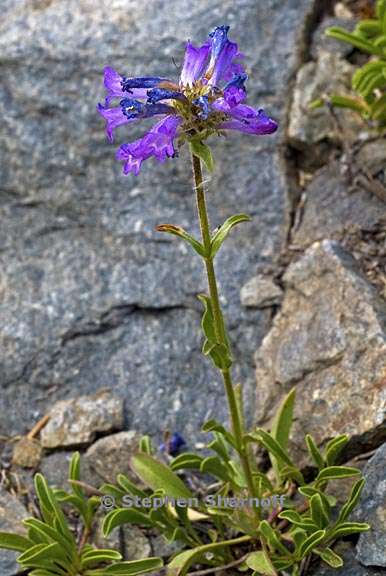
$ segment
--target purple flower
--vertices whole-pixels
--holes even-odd
[[[178,455],[182,448],[186,446],[186,443],[183,437],[178,433],[173,433],[165,442],[160,445],[160,450],[174,457]]]
[[[123,170],[126,175],[131,172],[138,176],[143,161],[154,156],[159,162],[163,162],[168,158],[177,156],[177,147],[193,138],[204,140],[211,135],[220,133],[224,130],[237,130],[241,132],[258,135],[271,134],[277,130],[277,123],[266,115],[261,108],[257,110],[244,104],[247,94],[245,84],[248,78],[243,65],[238,61],[244,57],[239,51],[237,44],[228,39],[229,26],[220,26],[210,33],[207,41],[201,47],[196,47],[189,41],[186,46],[184,61],[178,84],[161,77],[125,77],[120,75],[112,68],[106,67],[104,73],[104,85],[106,89],[105,104],[98,104],[97,110],[105,118],[107,136],[112,142],[115,129],[122,125],[157,115],[161,119],[141,138],[133,142],[121,145],[117,152],[117,158],[123,162]]]

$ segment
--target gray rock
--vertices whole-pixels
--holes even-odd
[[[317,240],[334,237],[339,238],[352,229],[364,229],[368,230],[374,227],[385,215],[385,203],[369,191],[360,186],[351,191],[341,172],[341,166],[337,161],[319,170],[306,190],[307,198],[300,226],[294,235],[293,242],[300,247],[306,247]],[[372,144],[370,148],[365,147],[362,154],[358,160],[358,165],[367,169],[373,174],[377,174],[378,160],[380,155],[384,164],[386,157],[385,146],[375,147],[378,154],[371,157],[370,152],[375,150]]]
[[[47,1],[3,0],[0,39],[2,62],[0,109],[3,118],[1,171],[0,290],[2,305],[0,332],[1,432],[18,433],[33,419],[45,413],[54,402],[81,394],[91,394],[106,385],[127,400],[130,427],[161,435],[163,427],[176,428],[189,437],[208,416],[225,417],[222,386],[210,363],[200,359],[199,308],[194,296],[205,288],[201,264],[180,241],[154,233],[154,226],[165,221],[180,224],[197,234],[187,155],[161,165],[148,161],[140,178],[124,177],[114,155],[119,142],[135,139],[144,129],[121,130],[115,147],[106,142],[103,123],[94,108],[104,98],[102,68],[109,64],[124,74],[178,76],[174,62],[180,63],[187,38],[200,42],[216,24],[230,23],[233,37],[239,40],[250,72],[249,103],[264,107],[281,121],[286,117],[287,88],[300,61],[297,44],[315,0],[268,0],[257,8],[255,0],[225,1],[220,6],[207,0],[194,5],[187,0],[176,0],[171,10],[163,0],[137,2],[92,0]],[[241,308],[238,291],[250,276],[259,259],[274,260],[285,243],[290,222],[290,194],[281,150],[274,150],[280,135],[260,139],[234,134],[215,144],[216,172],[209,181],[211,222],[214,228],[229,216],[242,211],[252,212],[253,222],[232,232],[232,240],[219,253],[220,284],[239,363],[234,379],[245,382],[248,405],[253,415],[253,352],[270,325],[270,312]]]
[[[60,450],[51,454],[46,455],[43,459],[40,467],[40,471],[45,477],[50,486],[67,490],[69,490],[70,487],[68,483],[69,473],[69,466],[73,452]],[[101,482],[99,477],[91,467],[89,462],[84,453],[82,453],[80,461],[80,476],[81,480],[96,488],[100,486]]]
[[[358,505],[353,514],[353,520],[358,521],[364,521],[369,523],[371,527],[370,531],[361,534],[356,548],[357,552],[356,558],[363,564],[367,566],[377,566],[386,567],[386,557],[385,553],[386,547],[386,476],[385,472],[386,466],[386,443],[384,443],[367,464],[364,470],[364,475],[366,482]]]
[[[63,400],[56,403],[49,412],[50,418],[47,424],[41,431],[41,440],[43,448],[52,448],[85,445],[91,443],[98,433],[105,433],[121,429],[123,425],[123,404],[122,400],[105,391],[102,391],[93,396],[81,396],[75,399]]]
[[[23,437],[15,444],[13,453],[12,462],[15,465],[20,466],[26,468],[37,468],[40,463],[42,455],[42,447],[39,441],[25,437]]]
[[[311,48],[311,55],[315,60],[321,52],[328,52],[343,57],[347,56],[354,50],[350,44],[330,38],[325,34],[328,28],[338,26],[352,33],[356,23],[355,19],[344,18],[328,17],[323,19],[323,20],[314,33]]]
[[[335,94],[350,95],[351,77],[355,68],[336,54],[328,52],[320,52],[316,62],[310,61],[303,65],[297,74],[292,103],[288,131],[288,136],[292,145],[302,150],[306,150],[310,153],[310,147],[322,142],[326,139],[336,140],[341,135],[336,133],[336,128],[332,117],[327,107],[323,106],[313,110],[308,107],[310,103],[326,95]],[[351,111],[342,109],[337,112],[341,125],[345,132],[345,138],[354,137],[363,126],[357,114]]]
[[[21,522],[30,516],[25,508],[18,499],[0,486],[0,531],[10,532],[25,536],[26,531]],[[19,570],[19,565],[17,564],[16,559],[19,554],[9,550],[0,549],[0,572],[2,576],[14,576]]]
[[[344,561],[344,566],[338,570],[330,567],[323,563],[312,572],[312,576],[386,576],[386,571],[381,568],[376,568],[366,567],[362,565],[356,560],[354,547],[349,543],[341,542],[334,547],[335,552],[341,556]]]
[[[346,433],[353,436],[351,451],[358,452],[369,446],[379,444],[386,435],[385,417],[386,401],[385,371],[386,335],[386,303],[360,272],[353,258],[335,242],[325,240],[312,245],[302,257],[288,268],[284,276],[286,290],[281,310],[274,320],[274,326],[263,342],[256,355],[256,380],[260,423],[267,424],[283,393],[295,385],[297,392],[296,415],[292,448],[300,459],[304,456],[304,434],[311,433],[319,444],[335,435]]]
[[[259,275],[252,278],[241,288],[240,295],[240,299],[243,306],[248,307],[264,308],[280,304],[283,294],[281,288],[274,282],[272,278]]]
[[[104,537],[102,529],[102,523],[103,517],[99,516],[95,533],[92,538],[93,543],[100,548],[108,548],[121,551],[126,561],[127,560],[138,560],[142,558],[146,558],[153,555],[150,542],[143,530],[134,525],[123,525],[122,527],[114,529],[108,537]]]
[[[138,445],[140,437],[136,432],[131,430],[117,433],[97,440],[87,451],[85,456],[90,466],[98,475],[103,481],[115,484],[116,480],[118,474],[125,474],[138,482],[138,479],[131,470],[130,465],[130,460],[132,456],[138,449]]]

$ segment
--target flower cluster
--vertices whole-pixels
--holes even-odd
[[[106,130],[108,138],[113,142],[113,132],[116,127],[150,117],[158,117],[159,121],[141,138],[133,142],[121,145],[117,152],[117,159],[124,161],[123,170],[125,174],[132,172],[138,176],[143,161],[153,156],[160,162],[177,155],[177,148],[186,140],[198,139],[202,141],[212,134],[218,134],[225,130],[234,130],[257,135],[271,134],[277,130],[277,123],[267,116],[261,108],[257,110],[245,104],[247,75],[243,66],[239,61],[244,56],[239,52],[237,44],[228,39],[229,26],[219,26],[210,34],[207,41],[199,48],[187,42],[184,61],[179,81],[175,83],[166,78],[158,77],[123,77],[110,67],[105,68],[104,83],[107,93],[104,105],[98,104],[98,110],[106,121]],[[111,102],[119,98],[119,105],[112,106]]]

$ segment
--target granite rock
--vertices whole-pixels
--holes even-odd
[[[59,401],[52,408],[49,413],[50,419],[41,432],[41,441],[44,448],[53,448],[86,445],[92,442],[98,434],[119,430],[123,427],[123,401],[104,390],[92,396],[81,396],[72,399]]]
[[[326,17],[323,20],[314,32],[311,48],[311,55],[315,60],[321,52],[328,52],[345,58],[353,51],[353,47],[347,43],[339,41],[333,38],[329,38],[325,33],[328,28],[338,26],[352,33],[356,23],[356,19],[348,18]]]
[[[386,369],[384,360],[386,351],[386,303],[359,270],[355,260],[336,242],[325,240],[311,246],[299,260],[290,265],[284,276],[285,296],[280,312],[275,318],[273,327],[256,353],[256,377],[260,424],[268,424],[282,394],[296,385],[297,397],[293,443],[293,449],[301,459],[304,454],[304,434],[311,433],[318,444],[338,434],[348,433],[353,438],[347,452],[347,456],[378,444],[386,437]]]
[[[21,520],[23,520],[30,516],[25,508],[18,499],[0,486],[0,531],[10,532],[25,536],[26,532]],[[0,549],[0,572],[2,576],[14,576],[19,570],[19,566],[16,561],[18,554],[9,550]]]
[[[346,95],[350,94],[351,77],[355,68],[337,54],[329,52],[321,51],[318,56],[317,60],[308,62],[301,67],[297,74],[290,113],[290,119],[288,129],[288,137],[291,144],[301,150],[306,150],[310,154],[314,153],[311,147],[323,142],[327,139],[335,141],[338,136],[333,119],[327,107],[323,106],[315,109],[310,109],[309,105],[315,100],[332,93]],[[336,112],[342,127],[345,131],[345,138],[354,137],[362,125],[356,114],[351,111],[342,109]]]
[[[116,480],[118,474],[124,474],[136,481],[138,480],[137,476],[131,471],[130,464],[130,460],[132,456],[138,449],[140,435],[131,430],[110,435],[96,441],[87,451],[85,456],[90,466],[98,475],[102,481],[115,484]]]
[[[372,192],[359,183],[355,187],[350,186],[342,170],[342,163],[338,161],[329,164],[318,171],[306,189],[306,203],[299,227],[295,233],[293,239],[294,244],[300,247],[305,247],[322,238],[341,237],[348,231],[354,229],[363,229],[368,230],[376,226],[385,216],[385,203]],[[386,156],[386,146],[384,140],[364,144],[355,158],[354,173],[358,170],[367,172],[381,183],[386,182],[384,171]]]
[[[386,570],[379,568],[366,567],[358,562],[355,557],[355,548],[349,543],[345,542],[341,542],[334,547],[334,551],[341,556],[344,562],[344,566],[338,570],[336,568],[332,568],[323,563],[312,572],[311,571],[312,576],[386,576]]]
[[[369,523],[371,527],[370,531],[360,535],[358,543],[356,547],[357,552],[356,556],[359,561],[366,566],[378,566],[386,568],[386,479],[385,475],[386,461],[386,443],[384,443],[376,452],[366,466],[363,473],[366,481],[360,500],[357,507],[354,511],[352,518],[355,521],[364,521]]]
[[[264,308],[273,306],[277,306],[281,302],[283,295],[282,289],[276,284],[272,278],[261,275],[257,275],[249,280],[240,290],[240,300],[243,306],[248,307]]]
[[[178,241],[155,233],[154,226],[165,221],[179,224],[197,234],[187,155],[161,165],[148,161],[140,178],[124,177],[114,157],[115,148],[106,142],[103,123],[94,106],[104,98],[102,69],[109,64],[124,74],[177,76],[186,40],[203,41],[211,28],[226,22],[232,27],[232,37],[240,41],[250,76],[249,100],[284,122],[288,87],[299,64],[306,17],[313,9],[315,0],[268,0],[258,7],[254,1],[212,3],[206,0],[193,5],[187,0],[176,0],[171,8],[162,0],[149,1],[59,0],[3,0],[0,28],[1,77],[0,108],[3,120],[1,169],[0,292],[3,309],[0,324],[0,408],[2,415],[0,430],[19,434],[29,421],[43,415],[54,402],[108,386],[127,400],[130,427],[158,434],[179,422],[181,433],[192,433],[181,403],[195,394],[193,432],[206,417],[216,415],[223,396],[221,385],[210,363],[200,361],[199,308],[194,296],[205,289],[201,263]],[[281,134],[260,140],[235,134],[213,146],[217,167],[209,182],[210,217],[214,228],[235,212],[251,212],[253,223],[239,227],[219,255],[219,279],[232,339],[237,345],[238,367],[234,375],[244,383],[253,415],[253,350],[270,326],[270,312],[243,308],[239,300],[239,289],[251,276],[258,260],[273,260],[285,244],[290,222],[291,193],[281,150],[276,147]],[[144,128],[122,129],[116,140],[120,142],[138,137]],[[225,409],[220,408],[218,417],[224,417]]]

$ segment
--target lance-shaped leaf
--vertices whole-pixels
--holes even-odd
[[[259,442],[282,464],[285,464],[295,469],[295,467],[292,461],[288,455],[274,437],[263,429],[258,429],[250,434],[246,435],[246,440],[250,441]]]
[[[316,465],[319,469],[320,470],[324,468],[325,464],[323,457],[316,445],[316,444],[311,435],[307,434],[305,438],[306,440],[307,447],[310,454]]]
[[[194,453],[190,453],[186,452],[188,453],[183,453],[178,456],[174,458],[170,465],[170,468],[175,471],[175,470],[186,469],[194,469],[199,470],[202,462],[204,458]]]
[[[202,257],[206,257],[205,249],[203,245],[197,240],[183,229],[182,227],[170,224],[161,224],[156,227],[156,230],[160,232],[165,232],[177,236],[181,238],[191,245],[192,248]]]
[[[277,576],[277,573],[274,567],[267,554],[263,551],[258,551],[250,553],[246,559],[246,563],[248,567],[252,569],[256,573],[265,576]]]
[[[23,552],[28,549],[32,547],[34,543],[29,539],[25,537],[16,534],[0,531],[0,548]]]
[[[271,428],[271,433],[273,437],[278,443],[284,451],[287,449],[290,431],[292,423],[295,398],[295,388],[293,388],[281,403],[274,417]],[[280,483],[280,471],[283,466],[271,453],[270,457],[275,474]]]
[[[190,141],[191,152],[197,157],[201,159],[204,163],[208,171],[212,172],[214,168],[214,162],[210,147],[198,139],[194,139]]]
[[[343,566],[344,563],[342,558],[338,555],[330,548],[329,549],[328,547],[323,550],[319,550],[316,548],[312,551],[316,554],[326,563],[330,566],[334,568],[338,568]]]
[[[237,449],[237,444],[233,436],[230,432],[226,430],[224,426],[215,420],[211,419],[202,426],[202,430],[205,432],[215,432],[222,435],[225,439],[233,448]]]
[[[370,525],[366,523],[350,522],[345,522],[336,526],[333,530],[329,535],[329,538],[336,538],[366,531],[370,530]]]
[[[358,475],[362,472],[356,468],[343,466],[331,466],[327,467],[320,471],[316,479],[316,484],[320,484],[318,483],[329,480],[349,478]]]
[[[141,479],[145,484],[154,490],[163,490],[166,496],[173,498],[183,498],[187,499],[192,498],[191,492],[177,475],[173,473],[169,467],[147,454],[140,453],[132,457],[131,461],[131,465],[134,471]]]
[[[299,549],[299,558],[302,559],[314,549],[324,538],[326,534],[326,530],[319,530],[309,536],[302,544]]]
[[[205,309],[202,320],[202,328],[206,338],[202,350],[205,355],[209,355],[216,367],[222,370],[230,368],[233,361],[229,350],[229,346],[219,342],[216,335],[213,310],[210,298],[205,295],[201,294],[197,296],[203,304]]]
[[[122,560],[122,555],[118,551],[109,549],[88,549],[82,554],[81,561],[81,568],[89,568],[90,566],[97,565],[103,562],[113,561],[117,561]]]
[[[376,47],[370,42],[359,36],[348,32],[342,28],[336,27],[331,27],[326,31],[326,35],[335,39],[346,42],[359,49],[372,54],[382,56],[382,50]]]
[[[232,228],[236,225],[241,222],[250,221],[251,217],[245,214],[239,214],[231,217],[226,220],[213,236],[211,242],[211,251],[210,255],[213,259],[214,257]]]
[[[365,481],[362,477],[352,488],[350,495],[347,502],[344,505],[341,510],[338,518],[338,522],[340,523],[345,521],[351,513],[357,504],[359,500],[361,493],[365,483]]]
[[[281,541],[279,537],[275,531],[267,521],[263,520],[264,521],[260,522],[259,529],[260,532],[264,537],[270,547],[273,551],[278,551],[286,556],[291,554]]]
[[[370,108],[366,102],[362,99],[358,97],[352,97],[334,94],[328,98],[333,107],[350,109],[362,115],[368,114],[370,112]]]
[[[336,462],[337,458],[344,447],[347,443],[349,439],[348,435],[341,435],[329,441],[326,446],[325,453],[325,459],[328,466],[332,466]]]
[[[329,515],[325,507],[320,494],[314,494],[311,499],[310,502],[311,517],[314,523],[321,528],[325,528],[329,523]]]
[[[119,562],[101,569],[89,572],[90,575],[95,576],[133,576],[140,574],[157,571],[163,567],[163,562],[161,558],[155,557],[151,557],[145,559],[129,561]]]
[[[114,510],[108,513],[104,519],[103,524],[103,532],[104,536],[109,536],[113,529],[124,524],[134,524],[147,527],[152,527],[153,523],[148,516],[139,510],[130,508],[128,509],[120,509]]]

